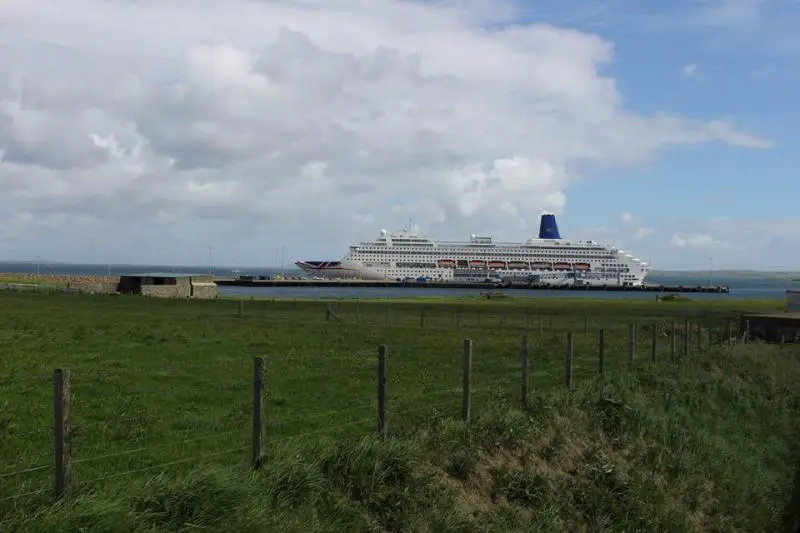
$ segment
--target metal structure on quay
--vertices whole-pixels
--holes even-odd
[[[517,282],[513,283],[446,282],[428,281],[422,282],[414,281],[370,280],[346,279],[339,280],[327,279],[310,280],[306,279],[261,279],[254,277],[241,277],[239,278],[216,278],[215,283],[220,286],[263,287],[320,287],[331,288],[335,287],[348,288],[356,287],[373,288],[424,288],[447,289],[514,289],[612,292],[694,293],[709,293],[726,294],[730,292],[730,288],[724,285],[702,286],[662,285],[647,284],[639,286],[611,285],[576,285],[570,284],[558,285]]]

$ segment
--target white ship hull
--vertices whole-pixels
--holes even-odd
[[[539,238],[517,243],[495,243],[488,237],[471,236],[470,241],[436,241],[408,230],[391,233],[383,231],[377,240],[351,246],[348,254],[341,261],[298,261],[297,266],[313,277],[330,278],[358,278],[368,280],[404,280],[421,278],[441,282],[467,282],[484,281],[488,278],[554,285],[574,284],[600,286],[628,285],[641,286],[651,270],[650,265],[615,247],[588,241],[570,241],[561,238],[553,215],[542,215]]]

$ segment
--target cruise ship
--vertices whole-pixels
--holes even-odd
[[[490,280],[519,281],[557,285],[568,284],[642,286],[651,268],[649,264],[614,246],[599,244],[594,241],[574,241],[561,238],[554,214],[542,214],[538,237],[519,242],[495,242],[491,236],[471,235],[469,241],[439,241],[429,238],[410,228],[389,232],[383,229],[375,240],[352,245],[345,257],[338,261],[299,261],[295,264],[309,275],[325,278],[357,278],[375,280],[485,281]]]

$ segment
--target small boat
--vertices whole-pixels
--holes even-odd
[[[568,263],[563,263],[559,262],[554,264],[553,267],[554,270],[570,270],[572,266]]]
[[[503,261],[489,261],[488,265],[489,265],[490,268],[498,269],[502,269],[506,268],[506,263]]]
[[[521,270],[526,270],[530,267],[528,267],[528,263],[524,262],[517,261],[513,261],[508,263],[508,268],[510,269]]]
[[[482,260],[473,260],[469,262],[472,267],[481,267],[481,268],[485,267],[486,263],[486,261]]]
[[[590,264],[583,262],[577,262],[572,265],[575,270],[579,270],[584,271],[590,270]]]
[[[552,264],[545,262],[533,262],[535,263],[531,263],[531,269],[534,270],[548,270],[552,268]]]
[[[457,263],[453,260],[449,259],[443,259],[438,261],[438,266],[441,268],[455,268],[456,264]]]

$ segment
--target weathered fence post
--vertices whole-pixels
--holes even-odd
[[[529,345],[528,336],[524,334],[522,342],[522,380],[521,389],[522,403],[523,407],[528,407],[529,383]]]
[[[472,353],[473,347],[471,339],[465,339],[463,343],[462,362],[462,419],[466,422],[468,422],[470,418],[470,389],[471,371]]]
[[[673,362],[676,361],[676,354],[677,356],[676,348],[676,344],[677,326],[674,320],[671,327],[671,358]]]
[[[252,465],[254,469],[259,469],[263,462],[263,446],[262,442],[263,430],[263,411],[264,381],[265,365],[263,357],[255,357],[254,361],[253,388],[252,436]]]
[[[68,369],[54,369],[54,420],[55,454],[55,495],[57,499],[61,499],[64,503],[69,503],[71,499],[71,479],[72,475],[71,462],[71,435],[70,412],[70,373]]]
[[[629,362],[633,363],[635,359],[636,349],[636,327],[634,323],[630,323],[628,330],[629,358]]]
[[[727,343],[730,344],[735,344],[735,335],[733,334],[734,328],[733,321],[730,317],[726,319],[727,327]]]
[[[598,343],[599,341],[598,351],[599,358],[598,361],[598,368],[599,374],[603,374],[604,370],[605,352],[604,329],[600,327],[599,332]]]
[[[684,356],[687,357],[689,356],[690,348],[690,335],[691,333],[690,322],[688,318],[685,318],[684,325]]]
[[[388,351],[386,345],[380,345],[378,351],[378,405],[379,435],[381,440],[385,440],[388,436],[387,413],[387,367]]]
[[[573,358],[574,341],[572,332],[567,333],[567,347],[565,361],[565,383],[566,387],[570,390],[572,389],[572,380]]]
[[[697,325],[697,341],[696,345],[698,352],[701,351],[702,347],[702,320],[698,320]]]
[[[654,364],[657,360],[657,324],[653,323],[651,326],[651,359]]]

